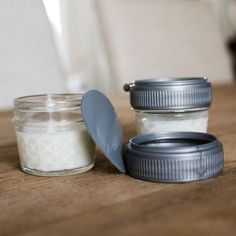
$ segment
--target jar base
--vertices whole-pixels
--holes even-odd
[[[43,171],[27,168],[29,167],[21,166],[22,171],[28,174],[39,176],[65,176],[77,174],[85,172],[93,168],[94,165],[94,161],[92,164],[86,165],[88,166],[72,169],[63,170],[53,171]]]

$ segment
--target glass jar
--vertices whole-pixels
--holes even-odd
[[[86,130],[81,114],[81,110],[80,108],[82,95],[76,94],[46,94],[44,95],[39,95],[22,97],[14,99],[14,112],[13,123],[15,128],[20,159],[20,164],[23,171],[30,174],[42,176],[57,176],[74,174],[83,172],[92,168],[94,164],[94,157],[95,145]]]
[[[138,80],[124,86],[124,90],[130,92],[130,96],[131,106],[134,111],[136,124],[138,133],[142,134],[163,131],[182,131],[203,132],[207,132],[208,122],[208,111],[211,104],[211,85],[206,78],[165,78],[163,79],[158,79]]]

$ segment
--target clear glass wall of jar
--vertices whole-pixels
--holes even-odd
[[[92,168],[94,164],[94,155],[95,145],[86,130],[81,114],[81,110],[80,108],[82,95],[76,94],[53,94],[51,95],[39,95],[16,98],[14,101],[14,112],[13,123],[15,128],[20,159],[20,164],[23,171],[30,174],[42,176],[57,176],[74,174],[83,172]]]
[[[200,109],[200,110],[176,111],[152,111],[134,110],[136,125],[137,131],[141,134],[158,132],[163,131],[177,131],[182,132],[180,131],[203,132],[207,132],[208,122],[208,109]]]

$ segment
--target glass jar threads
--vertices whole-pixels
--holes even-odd
[[[211,85],[206,78],[174,78],[152,79],[132,81],[132,83],[124,85],[124,90],[130,92],[130,100],[133,111],[134,109],[136,123],[138,132],[142,134],[163,131],[184,131],[207,132],[208,120],[208,110],[211,104],[212,96]]]
[[[56,94],[48,95],[39,95],[22,97],[14,99],[14,112],[13,123],[15,127],[21,167],[23,171],[33,175],[46,176],[56,176],[73,174],[83,172],[92,168],[94,164],[94,157],[95,145],[86,130],[81,114],[81,108],[80,110],[82,95],[76,94]]]

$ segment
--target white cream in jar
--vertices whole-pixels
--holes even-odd
[[[93,141],[92,141],[84,127],[75,130],[69,131],[62,131],[50,133],[40,132],[35,133],[33,132],[24,132],[16,131],[19,154],[22,168],[27,171],[27,169],[32,169],[41,171],[45,172],[49,171],[68,170],[76,169],[86,167],[94,163],[94,156],[93,158],[94,146]]]
[[[69,94],[61,94],[59,95],[42,95],[17,98],[15,102],[14,116],[13,123],[15,124],[17,140],[21,166],[22,170],[31,174],[43,176],[52,176],[73,174],[83,172],[92,168],[94,164],[94,155],[95,145],[87,132],[81,116],[80,106],[81,100],[81,95]]]
[[[165,113],[160,113],[144,112],[135,110],[135,115],[136,125],[138,133],[142,134],[147,133],[153,133],[163,131],[174,131],[179,132],[183,131],[200,132],[206,132],[208,124],[208,110],[204,110],[195,112],[196,111],[188,112]]]

